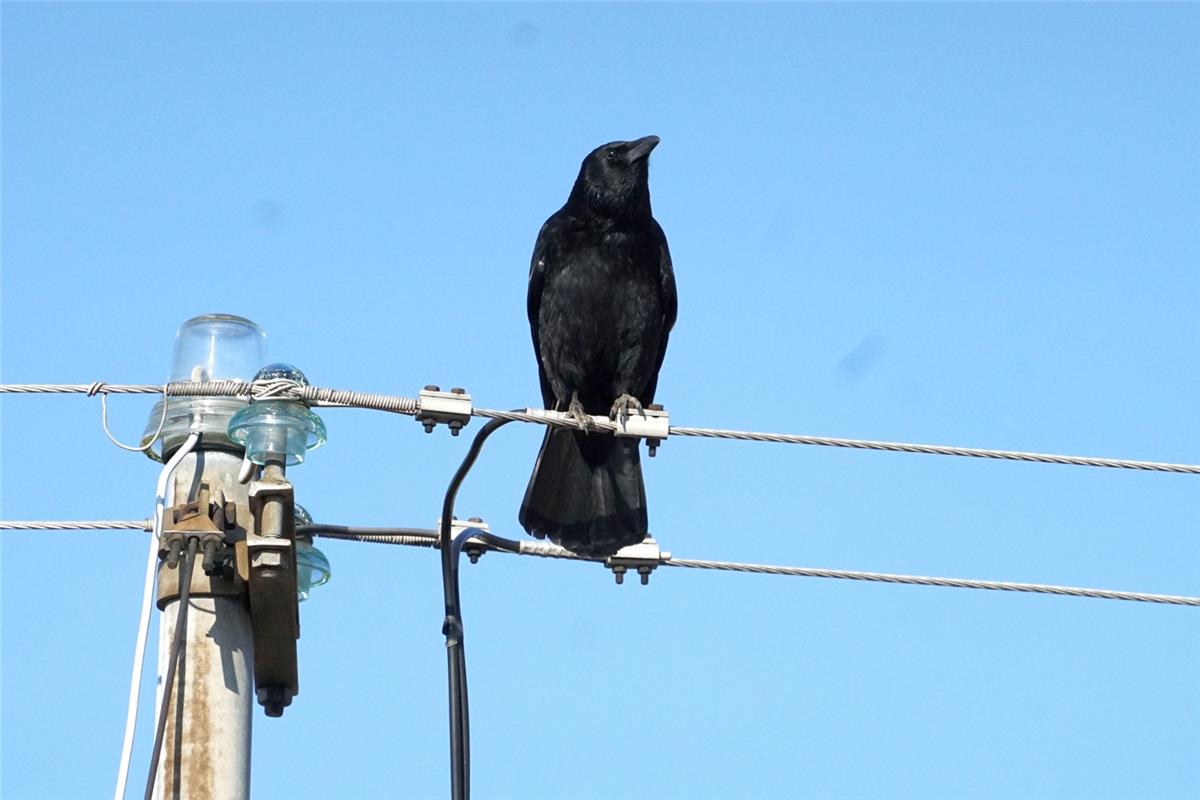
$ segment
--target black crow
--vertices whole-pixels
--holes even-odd
[[[675,282],[665,234],[652,216],[648,184],[648,157],[660,138],[649,136],[632,141],[611,142],[594,150],[585,158],[566,204],[543,224],[535,244],[530,271],[527,306],[545,408],[572,413],[585,428],[585,415],[631,416],[654,399],[657,380],[678,308]],[[576,553],[589,556],[607,556],[624,546],[642,541],[647,533],[647,511],[637,440],[562,428],[549,428],[546,434],[518,516],[522,525],[532,535],[549,538]]]

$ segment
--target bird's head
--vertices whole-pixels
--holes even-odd
[[[648,182],[648,156],[661,139],[653,135],[630,141],[614,141],[596,148],[584,160],[567,205],[586,209],[595,215],[612,218],[618,218],[650,213],[650,204]]]

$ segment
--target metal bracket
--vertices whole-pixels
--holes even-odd
[[[643,413],[635,413],[621,420],[615,421],[604,415],[588,415],[596,428],[602,428],[607,425],[615,424],[614,436],[625,438],[645,438],[650,457],[656,457],[657,449],[669,435],[669,413],[659,404],[653,403],[646,406]],[[532,416],[548,419],[558,419],[576,424],[576,418],[568,413],[545,409],[526,408],[526,413]]]
[[[490,534],[490,526],[479,517],[471,517],[466,522],[454,517],[451,522],[450,538],[452,542],[465,532],[475,530],[485,534]],[[486,552],[486,547],[482,541],[473,537],[467,539],[462,546],[462,550],[468,557],[472,564],[477,563],[481,555]],[[436,523],[435,529],[440,531],[442,523],[440,517]]]
[[[253,522],[246,543],[249,579],[249,597],[254,646],[254,669],[257,698],[268,716],[279,717],[299,692],[296,641],[300,635],[297,592],[293,486],[280,474],[270,474],[270,466],[262,478],[252,481],[249,487],[249,500]]]
[[[642,585],[648,585],[650,574],[662,563],[671,559],[671,553],[661,550],[653,536],[648,536],[642,542],[624,547],[611,556],[605,559],[605,564],[614,573],[616,584],[623,584],[626,572],[631,568],[636,570],[640,577]]]
[[[160,559],[157,604],[160,610],[180,597],[180,555],[190,538],[197,538],[204,557],[194,563],[190,590],[191,596],[239,596],[245,591],[245,584],[232,572],[224,569],[227,553],[224,527],[228,513],[224,506],[224,497],[218,491],[215,498],[208,483],[201,483],[195,500],[178,504],[166,510],[163,531],[160,540]]]
[[[470,421],[472,414],[471,396],[464,389],[456,387],[447,392],[441,391],[439,387],[427,384],[419,394],[419,409],[415,417],[424,427],[426,433],[430,433],[438,423],[446,423],[455,437]]]
[[[648,448],[648,455],[655,458],[658,446],[669,437],[669,413],[659,404],[653,403],[646,406],[643,413],[629,416],[618,422],[618,428],[613,434],[618,437],[634,437],[645,438]]]

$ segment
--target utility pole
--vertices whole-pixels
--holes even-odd
[[[166,730],[156,778],[156,797],[165,800],[249,800],[254,661],[252,629],[244,578],[234,558],[234,569],[211,575],[205,573],[206,560],[212,566],[212,558],[194,560],[183,661],[178,665],[166,710]],[[222,550],[225,542],[244,542],[251,517],[247,485],[238,482],[243,459],[240,454],[206,447],[202,438],[199,448],[178,465],[172,482],[173,496],[169,495],[165,531],[195,530],[201,537],[201,552],[206,552],[204,535],[219,536]],[[173,568],[165,560],[160,562],[158,607],[162,610],[159,643],[159,682],[163,680],[178,617],[180,576],[184,561],[181,557]]]
[[[249,800],[252,713],[255,697],[270,717],[279,717],[299,691],[296,642],[299,636],[298,600],[311,589],[314,566],[328,571],[328,562],[307,542],[298,556],[293,486],[285,478],[285,466],[303,462],[305,451],[325,442],[324,422],[300,401],[267,398],[253,404],[241,398],[164,397],[151,416],[145,443],[162,436],[161,459],[166,463],[175,452],[182,455],[167,489],[160,542],[158,607],[161,611],[156,743],[155,796],[159,800]],[[265,366],[265,334],[251,320],[215,313],[188,320],[178,332],[172,366],[172,381],[236,380],[256,368],[255,380],[279,379],[307,384],[303,373],[287,364]],[[191,575],[181,575],[191,558]]]

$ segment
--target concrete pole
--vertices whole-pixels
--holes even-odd
[[[159,800],[249,800],[251,737],[254,684],[252,628],[244,591],[230,595],[228,582],[220,588],[206,576],[198,553],[193,571],[187,623],[185,657],[176,670],[157,775],[155,797]],[[201,449],[187,457],[175,471],[167,505],[195,498],[202,482],[236,505],[236,528],[230,538],[243,539],[251,518],[246,485],[237,482],[243,458],[237,453]],[[173,598],[161,604],[158,669],[158,696],[160,705],[169,652],[179,609],[178,591]],[[184,561],[181,557],[179,568],[170,570],[160,563],[160,586],[178,585],[177,574]]]

